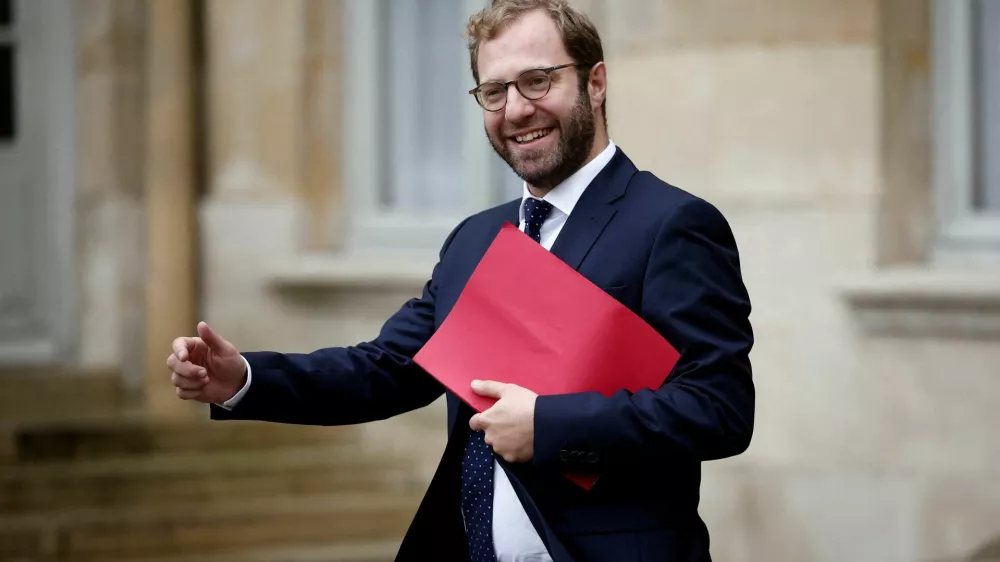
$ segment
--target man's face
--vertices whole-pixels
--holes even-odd
[[[506,106],[498,112],[484,111],[484,123],[487,136],[496,151],[518,175],[532,186],[541,189],[549,189],[560,183],[581,167],[588,159],[595,138],[595,120],[593,104],[584,84],[582,89],[576,67],[567,67],[550,73],[551,87],[545,97],[535,100],[525,99],[512,84],[508,89]],[[543,12],[529,12],[480,46],[478,58],[479,82],[514,80],[524,70],[555,66],[573,62],[566,52],[556,24]]]

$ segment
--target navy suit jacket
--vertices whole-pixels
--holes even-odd
[[[748,356],[753,343],[749,299],[741,276],[738,252],[729,224],[715,206],[637,169],[620,149],[583,194],[552,248],[551,252],[641,316],[682,354],[660,389],[607,396],[591,393],[539,397],[536,402],[533,462],[514,464],[498,459],[555,562],[624,560],[709,561],[709,535],[698,514],[701,462],[739,454],[748,447],[752,434],[755,396]],[[428,405],[447,391],[411,360],[447,316],[477,264],[505,222],[518,223],[519,199],[464,219],[447,238],[422,296],[406,303],[385,324],[377,338],[353,347],[322,349],[309,354],[244,353],[253,371],[253,381],[245,397],[231,412],[212,406],[213,419],[249,419],[298,424],[343,425],[383,419]],[[401,546],[397,560],[468,560],[460,507],[460,474],[471,409],[448,391],[448,442],[436,473]],[[602,474],[591,491],[582,490],[560,475],[577,469]]]

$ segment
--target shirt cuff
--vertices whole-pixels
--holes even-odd
[[[246,366],[246,372],[247,378],[246,382],[239,392],[227,401],[217,405],[227,410],[232,410],[242,399],[248,390],[250,386],[252,378],[252,370],[248,362],[245,357],[241,356]]]

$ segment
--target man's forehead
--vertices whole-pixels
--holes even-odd
[[[491,73],[481,73],[480,78],[480,83],[493,82],[504,82],[515,79],[522,73],[528,70],[550,68],[548,67],[557,66],[557,63],[548,59],[539,59],[534,63],[520,64],[516,67],[502,67],[507,70],[501,70]]]
[[[564,45],[554,22],[545,13],[536,12],[526,14],[502,30],[493,38],[485,41],[479,46],[478,63],[480,81],[509,80],[514,79],[519,73],[532,68],[542,68],[568,62]]]

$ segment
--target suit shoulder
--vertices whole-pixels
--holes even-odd
[[[520,202],[520,198],[518,198],[478,212],[466,218],[462,223],[473,227],[486,226],[492,226],[501,224],[505,221],[516,220],[518,215],[518,210]]]
[[[518,209],[519,200],[513,200],[476,213],[467,217],[455,226],[444,242],[441,252],[441,256],[455,243],[463,247],[468,241],[481,240],[485,236],[492,238],[496,233],[496,229],[506,221],[516,220]]]
[[[721,211],[714,205],[705,199],[686,190],[662,180],[649,171],[638,171],[633,178],[628,188],[627,194],[632,201],[630,207],[634,209],[645,209],[661,221],[683,215],[693,215],[703,220],[725,220]],[[684,213],[679,212],[683,209]]]

